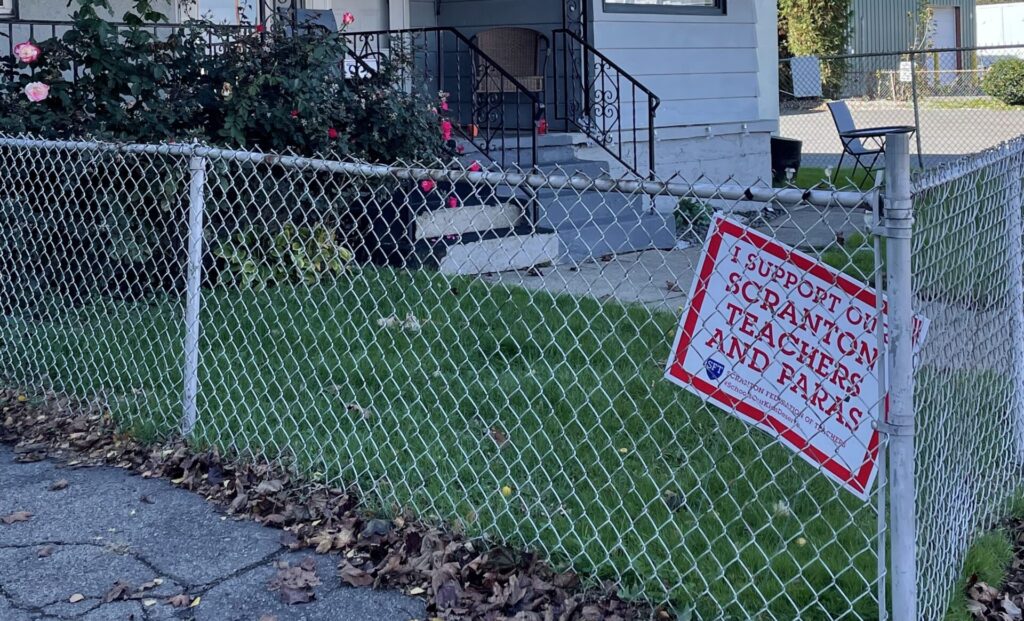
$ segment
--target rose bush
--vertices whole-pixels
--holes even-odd
[[[440,129],[435,95],[395,87],[407,61],[397,55],[385,61],[374,75],[355,78],[344,75],[345,42],[340,33],[278,24],[246,31],[198,23],[154,32],[152,26],[167,21],[148,0],[136,0],[118,27],[100,18],[100,10],[110,10],[108,0],[76,0],[72,29],[58,39],[20,42],[0,64],[0,133],[28,133],[47,138],[87,138],[127,142],[201,142],[222,146],[384,162],[423,160],[446,155],[452,147],[449,130]],[[37,307],[54,294],[76,304],[100,294],[136,297],[155,292],[179,291],[183,282],[186,208],[181,162],[155,158],[130,164],[108,154],[50,158],[16,187],[0,188],[0,234],[11,243],[0,244],[0,272],[21,275],[5,284],[2,313]],[[331,180],[264,167],[257,171],[212,172],[207,198],[208,221],[217,233],[207,258],[210,278],[234,272],[223,248],[242,230],[258,243],[276,243],[285,230],[318,231],[327,222],[341,246],[367,205],[393,193],[393,188],[364,188],[332,191]],[[273,256],[272,248],[250,248],[253,257]],[[294,204],[302,196],[319,196],[313,204]],[[353,24],[354,15],[342,18],[344,27]]]

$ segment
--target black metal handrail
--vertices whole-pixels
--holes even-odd
[[[453,121],[453,130],[489,160],[504,168],[515,165],[528,170],[537,165],[538,135],[535,120],[543,114],[545,108],[543,100],[502,67],[460,31],[450,26],[344,33],[350,54],[362,68],[396,53],[411,55],[411,74],[402,75],[398,86],[405,88],[406,79],[423,81],[428,88],[448,93],[449,116]]]
[[[638,101],[641,95],[646,98],[647,166],[647,176],[654,176],[656,169],[655,119],[661,100],[652,91],[618,65],[571,30],[563,28],[555,30],[553,47],[560,55],[555,64],[554,86],[555,118],[580,131],[601,146],[621,164],[635,174],[643,176],[639,149],[641,129],[638,125],[643,113],[638,113]],[[623,93],[630,95],[627,112],[631,112],[628,118],[624,118]],[[627,149],[625,139],[631,136],[632,150]]]
[[[64,20],[18,20],[0,20],[0,40],[6,40],[0,43],[0,57],[13,55],[14,48],[18,43],[28,40],[40,42],[60,37],[66,32],[74,29],[75,22]],[[256,25],[228,25],[210,24],[197,21],[185,23],[149,23],[136,27],[152,32],[159,41],[161,32],[169,35],[185,30],[204,30],[207,41],[207,48],[211,53],[218,51],[231,40],[227,35],[243,35],[258,31]],[[137,28],[127,23],[117,22],[110,25],[117,29]]]

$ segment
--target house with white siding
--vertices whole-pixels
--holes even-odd
[[[601,175],[696,179],[750,183],[771,178],[770,138],[778,129],[777,0],[167,0],[166,11],[177,22],[203,16],[227,23],[254,23],[288,16],[335,27],[348,11],[356,21],[346,29],[351,57],[345,61],[351,72],[371,72],[386,57],[402,49],[414,62],[407,83],[424,82],[427,91],[447,93],[454,131],[466,156],[495,166]],[[676,242],[670,204],[665,212],[629,203],[605,205],[573,214],[545,205],[542,196],[541,225],[570,230],[560,241],[575,258],[653,247],[670,247]],[[6,30],[67,13],[64,0],[1,0],[9,9]],[[116,16],[131,0],[113,0]]]

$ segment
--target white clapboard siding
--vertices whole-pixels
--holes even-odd
[[[713,125],[721,123],[742,123],[760,120],[764,113],[759,101],[763,97],[777,97],[777,93],[764,93],[764,85],[772,83],[760,74],[769,70],[777,72],[777,68],[759,60],[758,24],[759,12],[772,19],[775,15],[766,4],[775,0],[746,0],[728,3],[728,12],[724,15],[707,15],[652,13],[604,13],[599,2],[595,8],[592,43],[600,50],[655,93],[662,101],[656,121],[658,127],[681,125]],[[631,91],[623,95],[624,123],[629,125],[632,116]],[[638,98],[638,109],[646,105],[646,99],[641,94]],[[646,126],[646,115],[641,115],[640,126]]]

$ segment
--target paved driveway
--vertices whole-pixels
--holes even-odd
[[[937,109],[921,108],[921,139],[925,165],[929,167],[989,148],[1024,134],[1024,110],[1015,111],[975,109]],[[803,140],[804,164],[812,166],[834,166],[838,161],[842,146],[828,110],[815,111],[784,111],[780,119],[780,135]],[[914,113],[911,107],[881,107],[877,101],[870,108],[860,107],[855,103],[851,106],[855,122],[860,127],[914,124]],[[916,153],[916,146],[912,144],[912,153]]]

